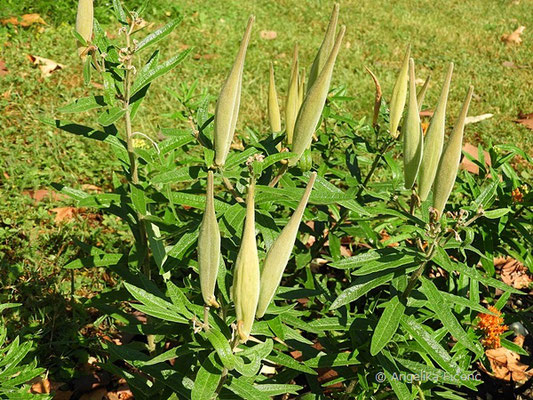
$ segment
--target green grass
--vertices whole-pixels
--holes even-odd
[[[75,1],[51,0],[4,0],[0,12],[0,18],[30,12],[40,13],[49,25],[24,29],[0,26],[0,58],[6,62],[9,73],[0,79],[0,193],[2,200],[0,211],[0,301],[23,300],[26,306],[11,317],[19,323],[13,329],[27,325],[23,333],[44,343],[43,366],[61,367],[60,373],[69,374],[75,362],[65,363],[65,359],[76,360],[80,339],[77,326],[88,322],[87,316],[74,313],[70,308],[71,274],[61,268],[79,253],[76,240],[87,242],[105,249],[127,245],[128,237],[125,228],[109,218],[90,220],[82,215],[71,223],[56,225],[50,209],[70,203],[50,200],[36,203],[24,192],[49,187],[53,181],[76,187],[87,184],[108,188],[114,164],[103,146],[52,130],[40,122],[39,117],[53,115],[58,107],[90,91],[82,85],[81,66],[77,58],[72,30],[75,17]],[[533,92],[531,88],[533,14],[530,1],[523,0],[518,4],[505,0],[395,1],[341,1],[341,22],[347,25],[345,44],[335,68],[333,86],[343,85],[354,99],[346,103],[344,112],[358,119],[371,114],[374,86],[363,66],[371,68],[381,81],[385,98],[389,98],[405,47],[410,43],[417,66],[417,76],[423,79],[431,73],[432,81],[426,102],[430,108],[435,104],[448,63],[452,61],[456,64],[449,105],[451,125],[469,84],[475,85],[475,95],[470,114],[494,113],[493,118],[467,128],[467,139],[474,143],[492,141],[518,144],[531,154],[533,147],[531,132],[513,122],[519,112],[533,112]],[[176,71],[156,83],[144,104],[144,112],[135,123],[135,129],[154,136],[161,127],[173,127],[181,123],[172,115],[183,109],[170,93],[198,81],[197,95],[205,90],[213,96],[212,108],[221,85],[231,65],[249,14],[255,14],[257,18],[246,62],[240,120],[237,131],[242,134],[248,125],[259,132],[267,130],[266,113],[268,62],[274,60],[279,92],[285,93],[292,49],[296,42],[300,45],[300,63],[309,69],[329,17],[332,2],[287,0],[246,2],[231,0],[222,2],[153,0],[147,10],[147,19],[157,28],[179,12],[185,16],[182,24],[163,45],[161,58],[169,58],[185,46],[195,47],[193,53],[206,56],[186,61]],[[101,272],[91,271],[75,274],[75,291],[80,297],[106,286]],[[27,60],[28,53],[56,60],[68,67],[46,79]],[[522,36],[524,45],[509,47],[500,42],[500,35],[513,31],[519,24],[528,27]],[[109,18],[108,1],[96,0],[97,15],[111,35],[119,28]],[[267,41],[259,37],[260,30],[272,30],[278,33],[276,40]],[[524,68],[518,69],[503,67],[506,60]],[[125,2],[135,5],[141,0]]]

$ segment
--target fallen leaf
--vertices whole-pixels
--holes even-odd
[[[93,191],[99,193],[103,192],[101,191],[103,190],[99,187],[95,185],[89,184],[82,184],[81,187],[84,190],[89,191]]]
[[[4,25],[10,24],[15,26],[28,27],[34,24],[39,24],[46,25],[46,23],[39,14],[35,13],[30,14],[25,14],[19,17],[14,16],[12,17],[0,20],[0,22]]]
[[[42,378],[38,377],[40,378],[36,378],[36,381],[32,383],[31,389],[31,393],[36,394],[49,394],[51,391],[51,386],[50,381],[46,378]]]
[[[107,394],[107,390],[104,388],[99,388],[97,389],[92,391],[88,393],[83,394],[79,399],[82,400],[103,400],[105,399]]]
[[[59,201],[63,200],[67,198],[67,196],[49,189],[37,189],[39,190],[31,191],[23,191],[22,194],[27,195],[33,199],[37,203],[47,198],[50,200],[55,201]]]
[[[76,215],[78,210],[74,207],[58,207],[60,208],[56,208],[49,210],[52,212],[56,213],[56,215],[53,221],[57,224],[64,222],[68,222],[72,220]]]
[[[516,44],[521,44],[522,40],[520,36],[523,32],[525,30],[525,26],[519,26],[515,31],[510,34],[505,34],[501,36],[501,41],[505,42],[507,45]]]
[[[491,366],[493,373],[491,374],[482,366],[481,367],[483,370],[498,379],[509,381],[512,379],[513,382],[522,382],[533,376],[533,369],[528,369],[528,365],[520,362],[520,355],[504,347],[500,347],[496,349],[487,349],[486,354]],[[521,347],[523,344],[524,337],[519,335],[518,334],[513,342]]]
[[[423,110],[419,112],[420,117],[432,117],[434,113],[434,110],[433,110],[427,109],[429,110]]]
[[[216,54],[203,54],[197,53],[193,55],[193,59],[196,60],[204,59],[207,60],[213,59],[218,57],[218,55]]]
[[[4,76],[8,74],[9,70],[8,70],[4,61],[0,59],[0,76]]]
[[[479,174],[479,166],[471,161],[465,156],[461,161],[460,168],[465,169],[469,172],[475,174]],[[478,155],[478,148],[469,143],[465,143],[462,150],[467,153],[471,155],[474,159],[479,160]],[[491,166],[491,161],[490,154],[484,150],[484,157],[486,165]]]
[[[28,58],[32,64],[38,66],[41,71],[42,78],[46,78],[52,75],[54,72],[65,68],[66,66],[49,59],[29,54]]]
[[[517,120],[515,120],[515,122],[524,126],[531,130],[533,130],[533,113],[525,114],[520,113]]]
[[[494,260],[495,267],[500,273],[501,278],[503,282],[517,289],[523,289],[528,288],[533,281],[533,279],[529,272],[528,268],[524,265],[518,261],[509,257],[505,258],[500,257]]]
[[[277,36],[277,32],[275,31],[262,30],[260,33],[260,35],[261,39],[268,40],[272,40],[276,38]]]
[[[493,114],[489,113],[484,114],[476,116],[470,116],[465,118],[465,124],[470,124],[480,122],[482,121],[493,117]]]

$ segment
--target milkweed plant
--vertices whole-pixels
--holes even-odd
[[[427,130],[419,118],[430,80],[417,92],[415,62],[408,44],[394,86],[383,92],[377,76],[369,71],[377,89],[372,117],[355,121],[347,109],[348,89],[334,80],[335,63],[343,56],[346,26],[339,26],[340,10],[336,4],[313,62],[304,69],[295,44],[291,68],[284,71],[266,59],[263,79],[266,90],[265,113],[269,128],[249,127],[244,134],[239,119],[247,50],[256,40],[253,16],[243,20],[241,44],[224,43],[236,54],[225,81],[198,94],[195,86],[177,95],[176,108],[187,102],[185,117],[171,121],[160,118],[161,132],[141,132],[135,127],[151,88],[165,73],[187,83],[177,67],[187,60],[190,50],[181,51],[163,60],[157,46],[179,26],[180,17],[146,35],[143,25],[143,9],[129,10],[121,0],[111,1],[120,30],[113,40],[93,17],[93,0],[80,0],[75,35],[88,95],[58,109],[57,116],[44,122],[66,132],[102,142],[120,167],[113,173],[112,192],[95,194],[57,184],[57,189],[73,198],[80,207],[90,207],[120,218],[130,229],[135,242],[127,254],[106,252],[91,246],[84,257],[66,264],[67,269],[104,267],[119,278],[118,285],[85,301],[85,306],[96,308],[108,323],[134,335],[133,341],[119,345],[102,340],[103,357],[101,367],[127,381],[136,399],[279,399],[460,398],[474,392],[481,381],[477,365],[488,365],[475,319],[480,312],[491,313],[482,303],[487,302],[501,310],[509,296],[523,293],[495,278],[492,260],[495,254],[507,254],[531,266],[531,195],[523,177],[508,164],[516,154],[530,160],[526,153],[512,145],[489,146],[492,165],[476,160],[480,172],[475,176],[459,168],[465,127],[475,89],[452,87],[453,63],[441,83],[440,95]],[[450,90],[465,98],[455,116],[446,109]],[[81,113],[94,117],[93,125],[82,125],[66,118]],[[521,202],[514,201],[510,193],[519,186],[525,195]],[[432,379],[405,380],[406,374],[424,374]],[[288,80],[287,91],[275,84],[284,73]],[[232,146],[237,135],[244,146]],[[147,318],[134,318],[133,309]]]

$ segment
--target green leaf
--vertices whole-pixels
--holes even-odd
[[[434,339],[434,332],[429,332],[424,327],[424,326],[418,323],[412,315],[408,317],[404,315],[401,319],[400,322],[402,326],[415,340],[422,348],[425,351],[445,370],[451,374],[457,374],[461,373],[459,366],[452,359],[448,352]]]
[[[291,369],[313,375],[317,375],[317,372],[312,369],[304,364],[285,354],[281,352],[277,352],[274,354],[270,354],[266,359],[271,362],[284,366]]]
[[[154,44],[158,42],[170,34],[181,21],[182,20],[181,16],[173,20],[155,31],[147,36],[137,44],[134,51],[138,52],[149,46]]]
[[[145,290],[125,282],[124,284],[126,288],[136,300],[142,303],[142,305],[131,303],[132,306],[145,313],[167,321],[188,324],[189,320],[180,315],[181,311],[177,306]]]
[[[128,25],[128,19],[126,14],[122,6],[121,0],[112,0],[113,7],[114,9],[115,15],[119,22],[125,25]]]
[[[228,388],[230,390],[241,398],[249,400],[271,400],[271,397],[261,391],[241,377],[239,378],[233,378]]]
[[[500,340],[502,347],[506,348],[518,354],[528,357],[530,356],[530,354],[520,346],[519,346],[513,342],[503,338],[500,339]]]
[[[356,350],[352,352],[343,352],[339,353],[329,354],[320,355],[310,359],[304,361],[305,365],[306,365],[312,368],[331,367],[335,367],[357,365],[361,363],[357,358],[358,351]]]
[[[126,256],[122,254],[103,254],[99,255],[95,255],[90,257],[82,258],[77,259],[65,265],[64,268],[69,269],[87,268],[100,267],[104,267],[113,266],[118,264],[126,260]]]
[[[150,83],[155,79],[165,74],[170,71],[183,61],[186,56],[190,53],[191,49],[188,49],[178,54],[165,62],[154,67],[150,69],[147,73],[143,75],[138,77],[135,81],[132,87],[132,96],[145,86]]]
[[[169,350],[150,359],[151,360],[139,362],[139,366],[148,365],[153,365],[164,362],[186,355],[193,353],[192,349],[186,345],[183,345],[176,347]]]
[[[398,296],[391,299],[387,304],[378,322],[373,334],[370,349],[371,355],[375,356],[377,354],[389,343],[398,327],[405,310],[405,305],[401,303]]]
[[[382,373],[384,373],[387,380],[388,381],[397,397],[398,400],[412,400],[413,397],[408,387],[402,380],[397,378],[400,376],[400,372],[390,354],[386,352],[383,354],[378,354],[377,357],[379,364],[382,368]]]
[[[493,180],[489,185],[485,187],[481,193],[474,201],[475,206],[476,210],[479,207],[485,208],[491,204],[496,194],[496,191],[499,184],[498,180]]]
[[[367,293],[371,290],[379,286],[388,282],[393,279],[395,274],[392,272],[387,273],[379,272],[359,277],[354,280],[352,286],[342,292],[332,304],[329,310],[333,310],[350,303],[356,300]]]
[[[207,176],[207,172],[199,166],[193,166],[189,167],[180,167],[174,170],[165,172],[154,176],[151,181],[156,184],[161,184],[176,183],[190,181],[194,181],[200,178],[204,178]]]
[[[299,390],[303,388],[302,386],[290,384],[258,384],[254,386],[254,387],[261,392],[266,395],[271,397],[281,395],[292,394],[297,395]]]
[[[468,336],[452,312],[450,307],[447,303],[444,296],[440,292],[432,281],[424,277],[421,277],[422,285],[422,291],[429,301],[427,304],[435,313],[437,317],[442,323],[448,332],[464,346],[480,356],[483,354],[483,350],[479,344],[476,345]]]
[[[474,267],[469,267],[461,263],[454,262],[453,264],[448,255],[444,249],[437,247],[434,256],[432,260],[437,264],[450,273],[458,272],[467,276],[488,286],[491,286],[495,288],[517,294],[523,294],[522,292],[494,278],[484,276]]]
[[[77,113],[86,111],[106,106],[107,105],[104,100],[103,96],[90,96],[75,100],[74,102],[62,107],[58,108],[57,111],[61,113]]]
[[[221,369],[215,359],[216,352],[213,352],[206,358],[196,376],[191,394],[191,400],[209,400],[213,398],[221,376]]]
[[[415,374],[424,374],[427,380],[437,384],[449,384],[461,386],[466,386],[475,389],[476,384],[473,378],[475,373],[474,372],[466,371],[461,374],[457,375],[450,374],[443,370],[432,366],[420,363],[415,361],[398,358],[394,359]]]
[[[402,267],[402,266],[415,263],[417,260],[417,254],[412,252],[407,252],[405,248],[400,251],[394,249],[386,248],[362,253],[355,256],[343,259],[330,264],[333,268],[344,269],[356,269],[351,274],[359,276],[381,271],[386,269]]]
[[[489,219],[496,219],[500,218],[508,213],[513,210],[507,208],[499,208],[501,209],[496,209],[483,212],[483,216]]]
[[[235,369],[236,359],[230,346],[229,341],[222,333],[215,328],[212,327],[206,331],[205,335],[209,341],[215,349],[218,355],[224,366],[229,370]]]
[[[97,121],[100,125],[104,126],[108,126],[111,125],[125,115],[126,111],[125,109],[118,107],[112,107],[105,111],[100,114]]]

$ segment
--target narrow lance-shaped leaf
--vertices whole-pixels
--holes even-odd
[[[461,156],[462,144],[465,122],[473,92],[473,87],[470,86],[462,107],[461,111],[440,160],[434,184],[434,189],[433,206],[438,212],[441,215],[454,185],[456,178]]]
[[[431,77],[431,75],[428,75],[424,83],[417,96],[417,101],[418,107],[420,111],[422,110],[422,106],[425,98]]]
[[[437,106],[425,136],[423,156],[419,176],[419,188],[418,193],[422,201],[426,200],[434,180],[441,155],[444,141],[445,124],[446,108],[451,79],[453,71],[454,64],[451,62],[449,67]]]
[[[334,45],[339,12],[339,4],[335,2],[333,9],[330,21],[324,38],[320,48],[316,55],[309,73],[308,84],[308,91],[311,87],[317,79],[325,65],[328,59]]]
[[[299,103],[299,83],[298,74],[299,70],[298,55],[298,46],[295,44],[293,55],[291,73],[287,95],[285,111],[287,143],[291,144],[293,140],[294,128],[300,106]]]
[[[407,115],[402,128],[402,133],[404,141],[403,148],[405,188],[409,189],[414,186],[422,158],[423,152],[423,133],[421,128],[419,112],[417,102],[415,80],[414,62],[411,58],[409,61],[409,98]]]
[[[398,127],[402,116],[406,101],[408,81],[410,50],[410,46],[408,46],[405,55],[400,72],[395,83],[390,103],[390,133],[396,139],[399,135]]]
[[[241,91],[243,70],[247,47],[250,39],[252,26],[255,18],[251,16],[248,21],[248,24],[244,35],[234,64],[227,79],[222,88],[217,102],[214,119],[214,131],[215,161],[216,165],[223,166],[228,155],[235,130],[239,110]]]
[[[202,295],[206,305],[217,307],[219,306],[214,295],[220,259],[220,244],[221,240],[219,228],[215,212],[214,199],[214,182],[213,171],[208,171],[206,204],[202,221],[199,232],[198,243],[198,265]]]
[[[275,83],[274,68],[272,62],[270,65],[269,94],[268,92],[268,111],[270,126],[272,132],[281,132],[281,122],[279,106],[276,87]]]
[[[84,39],[86,43],[90,43],[92,38],[93,30],[94,11],[93,8],[93,0],[80,0],[78,4],[77,16],[76,23],[76,32]],[[86,58],[88,48],[82,43],[78,41],[78,54],[84,62]]]
[[[246,342],[250,334],[253,324],[257,307],[259,295],[260,276],[259,263],[255,231],[255,203],[254,199],[255,193],[255,180],[253,177],[248,190],[246,202],[246,212],[245,223],[240,248],[236,259],[232,291],[236,314],[238,332],[242,342]]]
[[[309,199],[316,177],[316,173],[312,173],[304,193],[298,205],[286,226],[284,228],[269,250],[265,259],[260,282],[260,290],[259,301],[257,311],[257,317],[261,318],[272,300],[281,281],[283,273],[291,256],[298,232],[299,226]]]
[[[338,35],[335,44],[327,61],[315,82],[306,95],[296,121],[292,149],[297,155],[289,161],[291,165],[296,164],[304,152],[309,146],[316,128],[321,116],[329,89],[334,66],[342,41],[345,31],[344,25]]]

